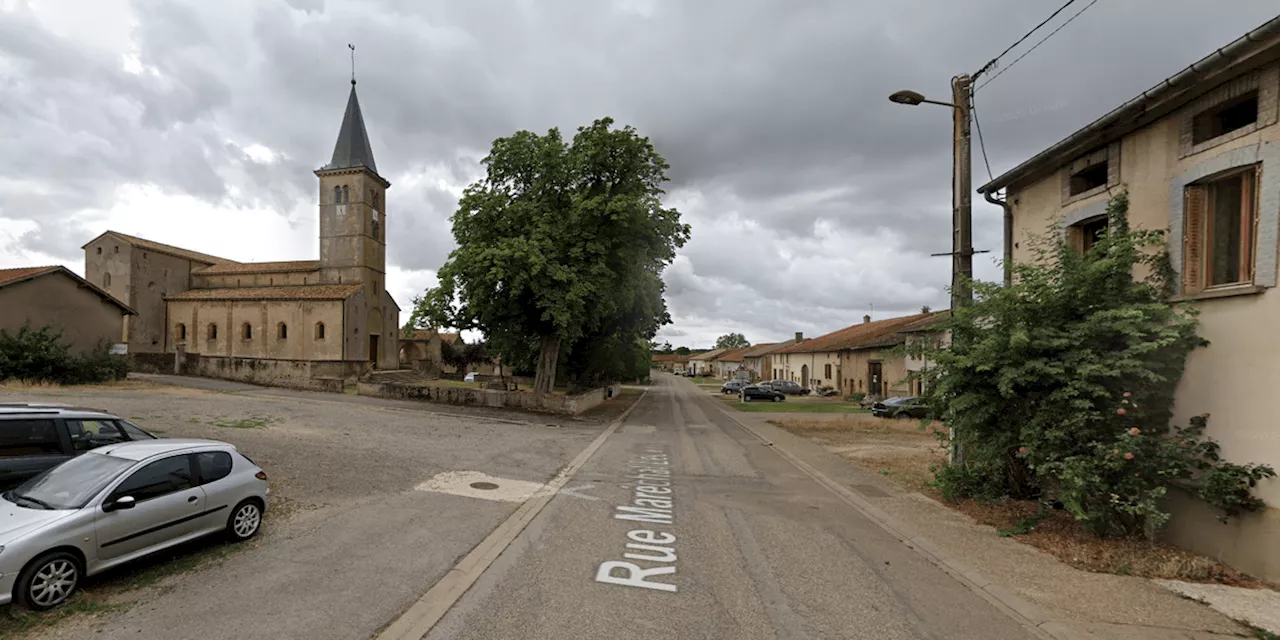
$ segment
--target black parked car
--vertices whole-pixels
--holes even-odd
[[[775,380],[768,383],[769,388],[788,395],[808,395],[811,390],[793,381],[785,380]]]
[[[741,392],[743,401],[748,402],[755,400],[766,400],[776,402],[785,401],[785,395],[781,392],[775,390],[771,388],[758,385],[749,385],[742,388]]]
[[[749,383],[741,380],[729,380],[722,385],[721,392],[724,394],[737,394],[744,387],[749,385]]]
[[[111,414],[91,409],[82,409],[50,404],[0,403],[0,491],[7,490],[42,472],[90,449],[110,444],[136,440],[149,440],[157,438],[129,422]]]
[[[896,397],[874,403],[871,408],[873,416],[892,418],[926,418],[929,413],[929,407],[918,397]]]

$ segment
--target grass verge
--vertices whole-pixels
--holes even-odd
[[[856,404],[839,401],[806,402],[802,401],[791,401],[773,402],[765,401],[739,402],[737,395],[724,395],[719,398],[738,411],[751,412],[780,413],[833,413],[870,414],[869,410],[861,407]]]

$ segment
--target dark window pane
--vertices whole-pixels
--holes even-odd
[[[202,485],[224,478],[230,474],[233,462],[230,454],[222,451],[195,453],[200,470]]]
[[[1240,175],[1218,181],[1213,184],[1210,229],[1211,244],[1209,254],[1211,262],[1209,270],[1211,278],[1210,284],[1227,284],[1241,281],[1240,268],[1242,245],[1241,212],[1243,179]]]
[[[1080,229],[1082,241],[1082,247],[1083,251],[1088,252],[1106,232],[1108,224],[1106,217],[1085,222],[1080,224]]]
[[[130,440],[146,440],[155,439],[155,436],[151,435],[135,425],[126,421],[121,421],[118,423]]]
[[[125,437],[112,421],[104,420],[67,420],[66,423],[75,451],[85,451],[102,446],[127,441]]]
[[[0,421],[0,457],[12,457],[45,454],[59,454],[63,452],[58,436],[54,420],[25,420],[8,420]]]
[[[113,493],[113,497],[129,495],[139,502],[193,487],[189,455],[178,455],[151,463],[137,471],[124,481]]]

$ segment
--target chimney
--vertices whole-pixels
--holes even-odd
[[[795,343],[798,344],[803,342],[804,341],[803,332],[801,332],[797,331],[796,333],[795,331]]]
[[[869,315],[864,315],[863,322],[864,324],[872,322],[871,321],[871,316]]]

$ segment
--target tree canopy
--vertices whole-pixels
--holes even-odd
[[[739,349],[749,347],[750,343],[746,339],[741,333],[729,333],[718,338],[715,344],[715,349],[720,349],[724,348],[731,349]]]
[[[525,130],[495,141],[484,162],[486,176],[467,188],[451,221],[457,247],[438,273],[439,284],[415,301],[415,316],[422,323],[483,331],[490,353],[498,353],[518,367],[536,357],[534,392],[548,393],[555,384],[557,366],[563,354],[570,375],[584,383],[608,379],[633,368],[623,364],[648,358],[648,342],[670,318],[665,305],[661,272],[691,234],[676,209],[663,207],[661,201],[668,166],[649,141],[629,126],[617,130],[607,117],[579,129],[571,144],[565,142],[556,128],[542,136]]]

